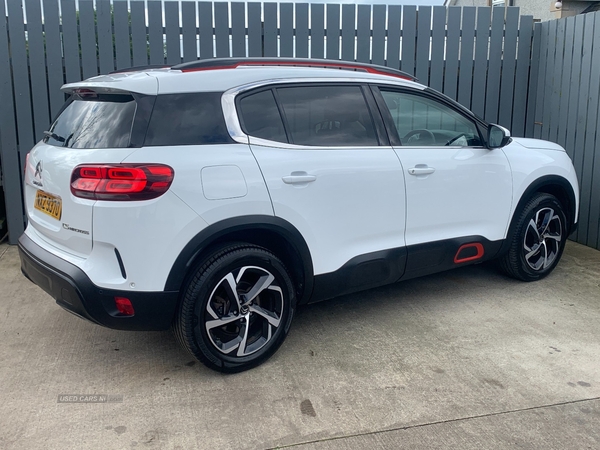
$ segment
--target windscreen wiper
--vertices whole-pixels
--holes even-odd
[[[65,142],[66,139],[65,138],[54,133],[49,131],[43,131],[43,133],[44,135],[53,139],[57,141],[58,142]]]

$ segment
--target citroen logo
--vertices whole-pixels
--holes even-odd
[[[39,161],[36,166],[34,177],[39,178],[40,180],[42,179],[42,175],[43,169],[42,161]]]

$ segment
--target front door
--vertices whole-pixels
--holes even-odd
[[[503,240],[507,228],[512,198],[512,184],[509,164],[502,149],[486,149],[473,119],[424,92],[415,92],[381,87],[380,92],[392,117],[401,144],[394,147],[403,166],[405,175],[407,204],[406,239],[407,246],[471,236],[482,237],[490,241]]]

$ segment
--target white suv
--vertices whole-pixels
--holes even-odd
[[[97,77],[62,87],[71,96],[46,135],[28,155],[24,184],[29,225],[19,242],[23,274],[55,298],[60,306],[93,322],[116,329],[153,330],[173,328],[180,343],[200,361],[217,370],[229,372],[247,369],[266,360],[284,341],[297,305],[496,258],[507,274],[528,282],[549,275],[560,259],[568,235],[577,224],[578,184],[571,161],[561,146],[545,141],[510,137],[507,129],[490,125],[445,96],[415,82],[411,76],[389,68],[336,61],[269,59],[223,59],[188,63],[166,68],[141,68]]]

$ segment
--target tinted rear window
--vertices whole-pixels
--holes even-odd
[[[221,93],[215,92],[207,92],[203,93],[169,94],[157,95],[149,124],[144,145],[149,146],[220,144],[234,142],[228,134],[221,107]]]
[[[44,141],[51,145],[63,147],[88,149],[93,148],[121,148],[129,146],[132,124],[136,109],[136,103],[132,95],[100,95],[96,97],[83,99],[76,97],[66,106],[49,130],[50,136],[45,136]]]
[[[316,146],[378,146],[378,141],[371,115],[360,87],[356,86],[301,86],[277,89],[278,98],[286,117],[290,139],[293,144]]]
[[[242,120],[242,128],[248,135],[279,142],[287,142],[287,138],[279,111],[271,90],[267,90],[250,95],[242,98],[239,103],[240,111],[240,116]]]

